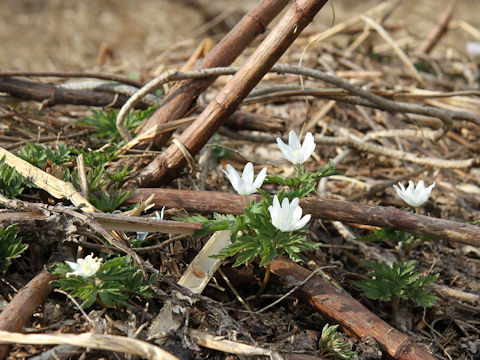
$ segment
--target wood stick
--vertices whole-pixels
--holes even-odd
[[[397,360],[435,360],[434,356],[424,350],[409,337],[394,328],[373,313],[348,294],[331,285],[320,276],[315,275],[299,289],[301,297],[323,315],[341,326],[344,331],[362,340],[368,337],[374,337],[386,357]],[[271,272],[280,277],[283,284],[289,287],[293,287],[308,277],[312,272],[286,259],[278,258],[270,263]]]
[[[480,228],[469,224],[420,215],[390,207],[374,206],[345,201],[322,199],[310,197],[299,201],[305,213],[310,213],[313,218],[350,223],[356,223],[396,229],[420,235],[425,235],[440,239],[448,240],[480,247]],[[140,188],[124,204],[135,204],[153,194],[155,203],[159,206],[182,208],[191,211],[210,213],[214,212],[236,214],[243,214],[244,204],[243,196],[227,193],[203,191]],[[260,195],[249,195],[249,201],[257,201],[261,199]]]
[[[198,231],[201,227],[200,223],[165,220],[160,220],[153,217],[148,218],[135,216],[127,216],[115,214],[103,213],[89,213],[101,226],[108,230],[139,232],[157,232],[173,234],[191,235]],[[75,220],[66,214],[58,212],[54,214],[55,208],[53,207],[49,209],[53,214],[47,215],[41,212],[32,211],[18,212],[13,212],[9,211],[0,213],[0,226],[7,227],[14,224],[18,225],[22,232],[38,232],[39,227],[43,231],[50,230],[63,231],[63,226]],[[81,224],[74,223],[76,227],[84,231],[90,230],[88,224]]]
[[[127,182],[126,187],[135,187],[148,186],[167,182],[176,177],[179,172],[188,162],[184,153],[188,151],[192,157],[196,155],[227,118],[233,113],[241,102],[283,54],[306,26],[310,23],[318,11],[323,7],[327,0],[297,0],[291,4],[280,21],[239,70],[200,115],[195,122],[191,124],[181,136],[160,155],[158,156],[134,178]],[[183,146],[179,148],[178,142]]]
[[[226,66],[230,65],[243,51],[253,40],[256,36],[264,32],[267,26],[287,4],[288,0],[263,0],[259,5],[246,14],[238,24],[208,53],[203,62],[201,68],[206,68]],[[180,82],[170,91],[154,114],[147,120],[137,138],[142,138],[145,132],[157,125],[163,124],[169,121],[183,118],[199,95],[215,81],[216,77],[211,77],[204,79],[197,79],[187,80]],[[171,136],[171,132],[160,134],[154,139],[154,147],[160,149]]]
[[[120,107],[128,100],[128,96],[109,93],[101,91],[67,89],[62,87],[14,77],[0,77],[0,91],[22,99],[40,101],[43,106],[52,106],[58,104],[67,104],[93,106],[103,106]],[[147,105],[140,103],[137,107],[143,109],[147,108]]]
[[[417,55],[424,53],[428,55],[440,40],[444,34],[448,31],[448,25],[450,20],[452,16],[454,5],[455,7],[456,0],[453,0],[440,16],[438,20],[436,25],[432,28],[427,37],[421,44],[417,51]]]
[[[39,305],[43,303],[51,290],[49,283],[57,278],[55,275],[53,275],[46,271],[42,271],[36,276],[15,295],[13,299],[0,314],[0,330],[12,332],[17,332],[21,330],[24,325],[30,318]],[[2,344],[0,347],[0,359],[4,359],[9,351],[9,344]]]

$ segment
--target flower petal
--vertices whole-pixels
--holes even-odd
[[[245,166],[242,175],[242,179],[245,184],[253,184],[254,172],[253,164],[250,162],[248,162]]]
[[[253,187],[256,189],[260,188],[266,177],[267,169],[266,167],[262,169],[257,176],[253,184]]]
[[[296,230],[298,230],[302,228],[310,221],[312,215],[308,214],[303,217],[303,218],[296,222],[295,226],[296,228]]]

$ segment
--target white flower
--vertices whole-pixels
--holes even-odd
[[[145,240],[149,233],[147,232],[137,232],[137,241],[143,242]],[[163,220],[165,206],[163,206],[159,214],[157,210],[155,213],[155,217],[160,220]]]
[[[74,271],[72,272],[66,273],[67,278],[72,275],[85,277],[89,277],[93,275],[97,272],[100,267],[102,263],[102,259],[94,258],[92,253],[84,258],[77,259],[77,262],[66,261],[67,265]]]
[[[254,173],[253,164],[250,162],[248,162],[243,170],[242,177],[240,177],[235,169],[228,163],[227,166],[228,171],[222,170],[230,181],[234,189],[241,195],[248,195],[256,192],[262,185],[266,176],[267,169],[265,168],[262,169],[254,181]]]
[[[311,214],[305,215],[302,219],[302,210],[299,204],[299,198],[294,198],[290,204],[288,198],[284,198],[281,205],[276,194],[273,200],[273,205],[268,207],[272,220],[272,224],[278,229],[283,232],[288,232],[297,230],[303,228],[311,218]]]
[[[414,181],[409,181],[409,185],[406,190],[402,183],[398,182],[399,188],[397,185],[393,185],[399,197],[412,207],[417,208],[423,205],[428,199],[432,190],[435,185],[435,182],[426,189],[424,183],[421,179],[415,188]]]
[[[298,137],[293,130],[289,132],[289,144],[287,145],[283,142],[281,138],[276,138],[278,146],[282,152],[282,156],[289,161],[296,165],[301,164],[307,160],[312,154],[316,146],[312,133],[308,132],[305,136],[302,146]]]

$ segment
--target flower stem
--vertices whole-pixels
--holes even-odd
[[[256,298],[259,298],[263,293],[267,285],[270,275],[270,263],[266,265],[266,269],[264,277],[261,285],[256,295]]]
[[[400,298],[397,296],[392,296],[392,320],[395,321],[398,313],[400,302]]]
[[[249,204],[248,201],[248,196],[246,195],[244,195],[245,208],[247,208]]]
[[[418,214],[419,214],[419,208],[417,207],[415,207],[415,213]]]
[[[270,264],[269,262],[266,266],[266,271],[261,285],[256,295],[257,300],[263,293],[267,285],[270,275]],[[273,251],[276,247],[276,244],[281,232],[277,232],[276,236],[273,238],[271,246],[271,247]]]

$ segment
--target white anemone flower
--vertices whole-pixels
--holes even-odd
[[[266,176],[267,168],[264,168],[260,171],[255,180],[254,179],[254,170],[253,165],[250,161],[245,166],[241,178],[235,169],[229,164],[227,164],[227,168],[228,172],[224,170],[222,170],[230,181],[233,187],[237,192],[238,194],[246,196],[256,192],[262,185],[264,181]]]
[[[271,217],[273,225],[278,229],[283,232],[288,232],[297,230],[303,228],[307,224],[311,217],[310,213],[302,218],[302,209],[299,205],[299,198],[294,198],[290,203],[288,198],[284,198],[281,205],[276,194],[273,200],[273,205],[268,207]]]
[[[301,164],[307,160],[312,154],[315,149],[316,145],[314,141],[314,138],[311,132],[307,132],[303,144],[301,144],[299,139],[296,133],[293,130],[289,132],[289,144],[287,145],[283,142],[281,138],[277,138],[277,143],[282,153],[282,157],[286,159],[296,165]]]
[[[137,241],[143,242],[145,240],[149,233],[147,232],[137,232]],[[155,213],[155,218],[161,220],[163,220],[165,206],[163,206],[159,214],[157,210]]]
[[[84,258],[80,258],[75,262],[66,261],[67,265],[74,271],[66,273],[67,278],[72,275],[86,277],[92,276],[97,272],[100,267],[102,263],[102,259],[97,258],[90,254]]]
[[[393,185],[399,197],[412,207],[417,208],[423,205],[428,199],[432,190],[435,185],[435,181],[433,184],[426,188],[425,187],[423,180],[419,181],[415,188],[414,182],[410,180],[409,185],[406,189],[402,183],[398,182],[399,188],[397,185]]]

